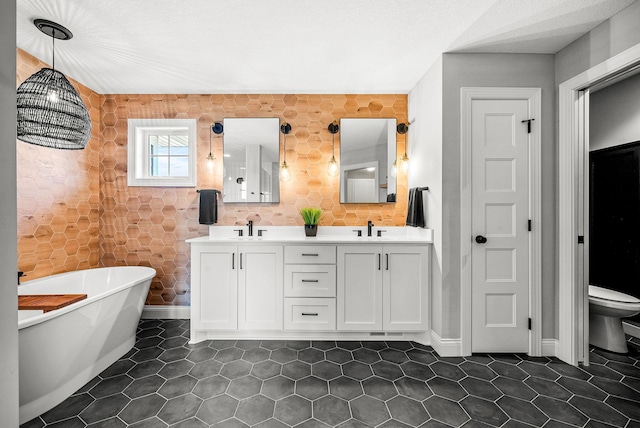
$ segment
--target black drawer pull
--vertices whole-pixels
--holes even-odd
[[[317,256],[320,254],[316,253],[302,253],[302,256]]]
[[[317,283],[320,281],[317,279],[302,279],[301,282],[312,283]]]
[[[316,313],[310,313],[302,312],[302,316],[317,316],[320,314]]]

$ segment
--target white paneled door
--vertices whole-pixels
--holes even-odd
[[[472,101],[471,112],[471,122],[472,234],[472,352],[529,352],[529,346],[529,190],[529,137],[527,123],[522,121],[530,119],[527,99],[500,100],[492,99],[477,99]]]

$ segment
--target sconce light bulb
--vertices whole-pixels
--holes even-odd
[[[281,166],[280,169],[280,176],[282,181],[289,181],[290,177],[290,173],[289,168],[286,162],[287,161],[284,161]]]
[[[397,161],[394,161],[392,166],[391,171],[390,173],[392,177],[396,177],[397,175]]]
[[[336,160],[334,156],[332,156],[332,158],[329,163],[328,166],[328,175],[333,177],[338,175],[339,170],[337,161]]]
[[[215,158],[210,152],[206,159],[207,161],[207,167],[210,172],[213,172],[214,168]]]
[[[406,153],[405,153],[401,160],[401,165],[403,172],[407,172],[409,168],[409,159]]]

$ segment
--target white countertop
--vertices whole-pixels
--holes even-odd
[[[305,237],[303,226],[262,226],[253,224],[253,236],[248,236],[248,226],[209,226],[209,236],[194,238],[185,241],[193,244],[212,243],[285,243],[308,244],[324,244],[337,243],[341,244],[356,243],[368,244],[377,243],[384,243],[388,244],[397,243],[433,244],[433,230],[427,229],[410,227],[384,226],[374,226],[372,230],[372,237],[367,237],[367,226],[319,226],[317,237]],[[243,230],[243,237],[238,236],[237,230]],[[357,237],[357,230],[363,231],[361,237]],[[381,237],[376,236],[378,230],[383,231]],[[258,236],[258,230],[262,230],[263,236]]]

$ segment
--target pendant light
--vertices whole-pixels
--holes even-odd
[[[328,165],[328,175],[333,177],[338,175],[339,171],[339,166],[335,158],[335,135],[339,130],[339,126],[335,121],[328,126],[329,131],[332,135],[332,157]]]
[[[404,173],[408,172],[409,166],[409,158],[407,154],[408,141],[408,137],[409,123],[401,123],[397,125],[397,132],[400,134],[405,135],[405,146],[404,144],[405,151],[400,161],[400,167]],[[394,161],[394,168],[398,167]]]
[[[17,139],[32,144],[60,149],[83,149],[90,138],[92,125],[88,111],[77,92],[64,75],[55,69],[55,40],[69,40],[74,36],[68,29],[57,23],[42,19],[37,19],[32,22],[42,32],[52,38],[53,50],[52,68],[44,68],[27,78],[17,89]]]
[[[215,158],[212,154],[212,135],[214,132],[217,136],[223,132],[223,126],[221,122],[211,123],[210,130],[209,153],[206,159],[207,161],[207,167],[210,172],[213,172],[215,163]]]
[[[285,122],[280,126],[280,131],[283,135],[283,162],[280,168],[280,176],[282,181],[289,181],[290,177],[290,171],[286,161],[286,136],[291,130],[291,125]]]

